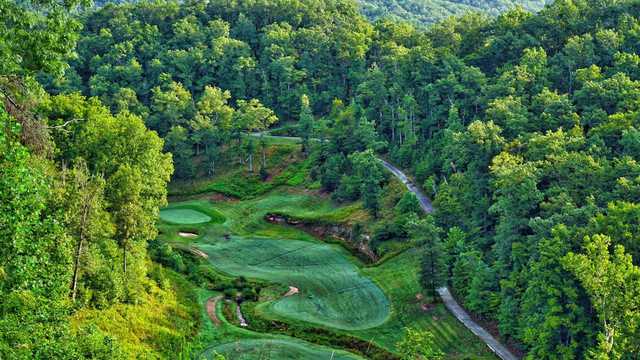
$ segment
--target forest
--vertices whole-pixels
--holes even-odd
[[[407,4],[417,25],[384,16],[371,23],[353,0],[144,1],[95,7],[84,1],[63,0],[0,1],[0,243],[0,359],[134,358],[135,348],[165,349],[150,358],[179,354],[189,358],[190,341],[201,329],[195,284],[224,281],[159,239],[166,235],[157,225],[169,192],[182,196],[204,179],[214,179],[233,165],[239,169],[233,186],[208,181],[206,190],[245,201],[271,190],[277,180],[289,186],[308,184],[340,210],[362,205],[365,214],[351,232],[366,232],[366,246],[377,260],[392,258],[401,251],[419,251],[420,266],[401,270],[419,278],[425,294],[437,300],[436,288],[446,285],[473,318],[496,329],[499,338],[526,359],[638,359],[640,345],[640,4],[631,0],[557,0],[534,14],[521,7],[503,9],[500,2],[485,2],[475,11],[447,17]],[[434,213],[424,216],[410,193],[389,206],[388,191],[394,184],[378,159],[382,158],[405,170],[433,201]],[[300,139],[299,161],[288,179],[279,171],[272,137]],[[132,318],[144,311],[149,317],[136,323],[141,334],[155,321],[157,337],[118,332],[113,313]],[[380,345],[378,357],[413,359],[410,330],[397,348]],[[364,14],[375,18],[396,6],[372,1],[362,6]],[[175,309],[160,322],[149,308],[157,302]],[[235,280],[235,288],[261,288],[243,276]],[[334,332],[324,345],[334,346],[344,333]],[[437,351],[421,354],[422,358],[443,358]],[[258,204],[240,203],[247,215]],[[538,3],[527,2],[529,10],[541,9]],[[291,327],[288,333],[309,340]]]
[[[497,15],[502,12],[516,6],[521,6],[526,10],[535,12],[541,10],[545,4],[552,1],[538,0],[359,0],[362,14],[373,21],[382,18],[391,18],[397,21],[407,21],[419,26],[422,25],[429,25],[442,20],[448,17],[462,14],[473,11],[487,13],[493,15]]]

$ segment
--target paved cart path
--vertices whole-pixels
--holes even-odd
[[[457,302],[453,297],[447,287],[438,288],[438,292],[443,302],[449,311],[466,327],[477,336],[499,357],[503,360],[518,360],[519,358],[513,354],[487,331],[474,321],[473,321],[469,315]],[[416,196],[419,201],[421,207],[426,214],[431,213],[435,210],[430,200],[409,178],[403,171],[383,159],[379,159],[385,168],[400,180],[407,188],[411,192]],[[265,135],[270,138],[278,138],[289,141],[301,141],[300,137],[279,136],[267,135],[264,133],[252,133],[251,136],[261,137]],[[318,141],[316,138],[312,140]]]
[[[499,342],[488,332],[478,324],[472,320],[468,313],[461,307],[453,297],[447,287],[442,287],[437,290],[443,302],[449,311],[472,332],[477,336],[499,357],[504,360],[516,360],[519,358],[514,355],[504,346]],[[410,192],[414,193],[419,201],[422,208],[425,213],[432,213],[434,210],[431,202],[425,194],[399,169],[386,161],[381,159],[382,164],[400,180],[407,188]]]

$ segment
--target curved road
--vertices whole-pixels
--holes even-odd
[[[514,355],[504,346],[500,343],[488,332],[478,324],[472,320],[468,313],[458,304],[451,294],[447,287],[442,287],[437,290],[443,302],[450,312],[471,331],[477,336],[499,357],[503,360],[516,360],[519,358]],[[432,213],[434,210],[431,202],[428,198],[401,170],[384,160],[380,159],[384,167],[394,174],[407,188],[411,192],[415,194],[420,203],[421,207],[425,213]]]

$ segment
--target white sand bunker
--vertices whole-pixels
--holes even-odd
[[[187,238],[195,238],[199,236],[197,233],[189,232],[185,232],[182,231],[178,232],[178,234],[180,237]]]
[[[299,293],[299,289],[298,288],[293,286],[289,286],[289,288],[288,292],[284,294],[284,297],[288,297],[296,294]]]

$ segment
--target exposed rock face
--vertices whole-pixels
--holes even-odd
[[[294,226],[321,239],[331,238],[339,241],[345,244],[347,248],[353,251],[359,257],[368,262],[376,262],[380,258],[371,249],[369,246],[370,235],[360,235],[355,238],[352,228],[349,226],[341,224],[328,224],[316,222],[309,222],[291,218],[286,215],[271,213],[264,216],[265,220],[271,223],[283,225]]]

